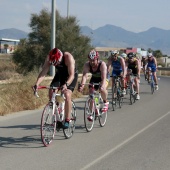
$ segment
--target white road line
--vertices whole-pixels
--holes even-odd
[[[127,143],[142,133],[158,122],[165,117],[170,114],[170,111],[168,112],[164,115],[159,118],[153,122],[151,123],[147,126],[136,133],[129,138],[124,141],[113,148],[104,154],[93,161],[81,169],[82,170],[86,170],[98,162],[103,159],[116,150],[120,148]]]

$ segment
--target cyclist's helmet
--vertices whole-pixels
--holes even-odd
[[[134,53],[131,52],[127,54],[128,59],[131,59],[135,57]]]
[[[53,66],[57,65],[58,62],[62,62],[61,61],[63,54],[59,49],[56,48],[52,49],[49,53],[49,60],[50,64],[55,65]]]
[[[119,51],[117,50],[113,50],[109,52],[111,52],[111,55],[119,54]]]
[[[122,53],[121,56],[121,57],[125,59],[127,56],[127,54],[126,53]]]
[[[99,57],[99,53],[97,51],[93,50],[88,54],[88,58],[92,60],[100,58]]]
[[[149,58],[153,56],[153,54],[152,53],[148,53],[148,56]]]

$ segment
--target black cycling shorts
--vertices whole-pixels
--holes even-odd
[[[57,72],[56,73],[50,85],[51,86],[58,87],[63,86],[67,81],[68,79],[69,78],[61,73]],[[77,82],[78,76],[78,71],[76,71],[74,75],[74,78],[72,82],[67,88],[69,89],[73,92],[75,88]]]

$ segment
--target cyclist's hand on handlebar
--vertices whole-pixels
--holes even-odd
[[[61,89],[63,93],[65,90],[67,90],[67,86],[68,85],[64,84]]]
[[[39,97],[37,92],[38,88],[37,85],[34,85],[32,88],[35,96]]]
[[[78,91],[81,92],[83,91],[84,85],[80,84],[78,84]]]
[[[37,93],[37,85],[33,85],[35,86],[32,86],[32,88],[34,92],[34,95],[36,91]]]

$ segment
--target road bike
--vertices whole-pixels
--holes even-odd
[[[115,82],[114,85],[112,83],[112,108],[114,112],[118,106],[118,104],[120,109],[122,107],[123,99],[122,91],[121,82],[121,76],[114,76],[114,82]],[[112,77],[113,77],[113,76],[109,76]]]
[[[150,79],[148,81],[149,85],[150,83],[151,90],[151,94],[153,94],[154,93],[156,89],[155,84],[153,73],[154,72],[152,72],[150,67],[148,67],[148,71],[150,72],[148,72]]]
[[[54,92],[57,90],[58,92],[62,90],[61,89],[60,87],[44,86],[38,86],[38,89],[52,89],[52,96],[50,100],[44,108],[41,118],[41,129],[40,127],[41,135],[41,139],[44,145],[45,146],[49,146],[52,142],[54,138],[57,129],[58,132],[61,129],[59,128],[63,129],[64,136],[68,139],[72,137],[73,134],[75,129],[76,115],[76,107],[74,102],[72,101],[71,117],[70,118],[69,125],[68,129],[64,129],[63,126],[65,120],[65,116],[63,104],[65,101],[65,99],[64,94]],[[63,102],[58,102],[57,98],[59,97],[62,98]],[[37,92],[36,91],[35,94],[38,98],[39,96]]]
[[[86,131],[88,132],[92,131],[94,125],[94,121],[98,118],[100,126],[102,127],[105,126],[107,119],[107,111],[105,112],[102,111],[102,109],[104,105],[103,99],[102,98],[100,92],[95,90],[95,85],[100,86],[100,83],[85,83],[85,85],[89,85],[92,89],[92,93],[89,95],[88,96],[85,103],[84,112],[84,120]]]
[[[134,79],[136,75],[133,75],[132,70],[130,69],[128,74],[129,78],[128,85],[127,86],[127,90],[126,88],[127,92],[125,93],[129,94],[130,104],[133,105],[131,104],[135,103],[136,99],[136,93],[134,89]]]

